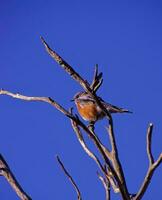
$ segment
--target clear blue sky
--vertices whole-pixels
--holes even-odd
[[[162,2],[157,0],[122,1],[102,0],[68,0],[25,1],[19,0],[11,1],[7,0],[1,1],[0,10],[0,42],[1,46],[0,61],[0,88],[33,96],[50,96],[67,108],[75,106],[69,101],[76,92],[80,91],[81,87],[68,76],[46,53],[40,41],[40,35],[86,79],[91,81],[94,66],[97,62],[104,75],[104,83],[98,94],[107,101],[116,105],[128,108],[134,112],[132,115],[114,115],[115,129],[120,158],[122,163],[130,192],[135,193],[139,187],[147,170],[148,162],[145,145],[146,131],[148,123],[152,121],[155,125],[153,137],[153,151],[156,159],[162,149],[162,120],[161,116],[162,110],[162,55]],[[31,103],[13,99],[5,96],[0,96],[0,114],[1,128],[0,151],[4,156],[19,181],[27,193],[35,200],[53,199],[70,200],[76,199],[76,195],[72,187],[60,169],[55,159],[55,155],[58,154],[77,183],[85,200],[95,200],[104,199],[104,190],[96,175],[97,168],[95,164],[84,152],[80,146],[72,129],[69,120],[46,103]],[[161,181],[162,167],[159,167],[143,200],[162,199]],[[18,198],[4,179],[0,176],[0,200],[17,200]],[[107,122],[104,120],[97,123],[96,128],[101,139],[108,145],[108,140],[105,128]],[[118,195],[113,195],[113,200],[120,199]]]

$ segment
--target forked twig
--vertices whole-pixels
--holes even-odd
[[[20,198],[22,200],[31,200],[31,198],[27,195],[18,182],[10,169],[7,163],[1,154],[0,155],[0,175],[5,177],[5,178],[11,186],[16,193]]]
[[[64,165],[60,159],[59,156],[56,156],[58,162],[61,167],[61,168],[64,172],[66,176],[67,176],[74,188],[77,194],[77,198],[78,200],[82,200],[81,194],[79,189],[77,185],[70,174],[69,173],[66,169]]]
[[[162,162],[162,153],[161,153],[156,161],[154,161],[154,158],[153,158],[151,146],[152,142],[152,136],[153,124],[149,124],[148,130],[147,133],[147,152],[149,161],[149,165],[146,175],[142,184],[137,194],[134,198],[133,200],[141,200],[151,181],[151,179],[153,175],[153,174],[156,169]]]
[[[95,94],[102,84],[103,82],[102,74],[103,76],[102,72],[100,73],[98,73],[98,66],[96,63],[95,68],[94,75],[92,83],[90,87]]]

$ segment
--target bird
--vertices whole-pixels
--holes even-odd
[[[79,92],[77,93],[76,93],[72,100],[73,101],[75,102],[77,109],[80,115],[83,119],[87,121],[91,124],[93,124],[97,121],[102,119],[106,116],[104,112],[102,110],[97,104],[95,100],[86,92]],[[97,96],[100,101],[102,104],[107,110],[110,114],[115,113],[132,113],[132,112],[126,109],[118,107],[104,101],[101,97]]]

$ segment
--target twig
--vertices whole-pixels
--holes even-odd
[[[113,121],[111,120],[109,120],[109,126],[107,130],[109,135],[109,137],[112,149],[112,153],[117,155],[115,156],[118,156],[118,150],[116,144],[115,138],[113,125]]]
[[[107,176],[108,179],[110,184],[114,191],[114,193],[119,193],[120,191],[119,187],[117,185],[115,180],[114,179],[112,172],[111,173],[110,169],[108,169],[105,165],[105,168]]]
[[[106,195],[106,200],[110,200],[111,199],[110,192],[110,182],[104,178],[98,173],[97,172],[98,177],[101,181],[105,189]]]
[[[1,154],[0,155],[0,175],[5,177],[8,182],[16,193],[20,198],[22,200],[31,200],[31,199],[24,191],[16,179],[9,167],[7,163]]]
[[[97,142],[98,140],[98,142],[102,148],[105,154],[110,161],[112,158],[111,159],[112,155],[108,148],[105,147],[100,140],[96,134],[93,128],[89,128],[89,130],[91,133],[92,135],[93,133],[93,137],[94,137]]]
[[[66,71],[71,77],[81,84],[83,88],[87,89],[89,86],[88,82],[85,81],[71,66],[59,55],[53,50],[52,50],[44,39],[43,37],[40,37],[41,40],[50,56]]]
[[[73,186],[77,194],[77,198],[78,200],[82,200],[81,194],[79,189],[72,177],[69,173],[65,168],[64,165],[60,159],[59,156],[56,156],[58,162],[65,174],[68,178]]]
[[[102,72],[98,74],[98,66],[96,63],[95,68],[94,75],[92,83],[90,87],[95,94],[99,88],[102,84],[103,83]]]
[[[114,180],[113,177],[109,176],[108,175],[108,179],[113,189],[114,193],[119,193],[120,191],[119,187],[116,185]]]
[[[93,153],[92,152],[87,146],[85,142],[81,132],[77,124],[74,120],[71,120],[71,123],[74,130],[81,145],[84,150],[89,156],[90,157],[96,162],[102,172],[103,171],[105,174],[105,171],[100,161],[97,156]]]
[[[152,136],[153,124],[150,124],[147,131],[147,152],[149,160],[149,164],[152,165],[154,162],[154,160],[151,149],[152,141],[151,143],[152,139]]]
[[[154,161],[154,158],[153,158],[151,146],[152,142],[152,136],[153,124],[149,124],[149,125],[147,133],[147,152],[149,161],[149,165],[148,170],[145,177],[143,182],[136,196],[135,196],[133,200],[141,200],[149,185],[151,181],[151,179],[156,169],[162,162],[162,153],[161,153],[156,161]]]
[[[16,94],[6,90],[1,89],[0,91],[0,95],[7,95],[17,99],[19,99],[27,101],[36,101],[45,102],[50,104],[60,111],[61,112],[67,116],[71,118],[72,117],[74,117],[71,114],[60,105],[55,101],[52,98],[48,97],[37,97],[27,96],[16,93]]]

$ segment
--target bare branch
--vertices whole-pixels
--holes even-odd
[[[72,126],[74,130],[81,145],[85,151],[97,164],[99,168],[103,173],[110,183],[115,193],[119,193],[120,191],[116,184],[115,183],[113,176],[111,172],[107,172],[107,171],[102,165],[96,155],[93,153],[92,152],[87,146],[85,142],[81,132],[77,124],[77,123],[72,120],[71,119]],[[110,152],[108,155],[107,153],[107,149],[104,149],[105,148],[103,145],[103,148],[106,154],[109,156],[110,156]]]
[[[108,179],[113,189],[114,193],[119,193],[120,191],[119,187],[116,185],[114,180],[113,177],[109,176]]]
[[[66,61],[59,55],[53,50],[52,50],[44,39],[45,38],[41,37],[41,40],[50,56],[59,64],[60,64],[61,67],[75,80],[80,84],[89,95],[91,95],[96,102],[97,104],[103,111],[106,115],[107,117],[111,119],[111,116],[107,109],[104,107],[98,98],[92,90],[89,83],[80,76]]]
[[[95,94],[99,88],[102,84],[103,82],[102,73],[99,73],[98,75],[98,65],[96,64],[95,68],[94,75],[92,83],[90,87]]]
[[[154,170],[161,164],[162,160],[162,153],[161,153],[158,158],[156,162],[153,163],[153,168]]]
[[[111,120],[109,120],[109,126],[107,130],[108,132],[111,145],[112,149],[112,153],[117,155],[118,157],[118,152],[116,144],[114,132],[113,125],[113,121]]]
[[[7,95],[17,99],[19,99],[27,101],[36,101],[45,102],[50,104],[56,108],[58,110],[70,118],[73,117],[71,114],[60,105],[55,101],[52,98],[48,97],[35,97],[27,96],[16,93],[17,94],[8,91],[6,90],[1,89],[0,91],[0,95]]]
[[[99,160],[95,154],[91,152],[85,143],[82,135],[79,128],[76,123],[72,120],[71,119],[72,125],[72,126],[77,135],[77,137],[83,148],[88,155],[96,162],[99,167],[99,168],[107,178],[111,185],[115,193],[119,193],[120,191],[116,184],[115,184],[112,173],[106,171],[101,164]],[[104,151],[107,152],[107,149],[104,149]],[[110,152],[109,154],[106,155],[110,156]],[[104,146],[102,147],[104,148]]]
[[[108,131],[111,145],[112,149],[112,153],[111,151],[112,156],[110,157],[113,164],[115,170],[121,182],[122,186],[122,189],[123,187],[126,191],[124,192],[128,194],[128,192],[125,179],[123,171],[118,155],[118,151],[115,139],[113,124],[113,123],[112,119],[109,119],[109,127],[107,131]],[[120,187],[119,188],[120,190]]]
[[[16,179],[9,167],[7,163],[1,154],[0,155],[0,175],[5,177],[8,182],[16,193],[20,198],[22,200],[31,200],[31,199],[24,191]]]
[[[91,86],[90,86],[92,90],[93,90],[95,82],[97,78],[98,74],[98,64],[96,64],[95,67],[93,79]]]
[[[87,89],[89,86],[88,82],[85,81],[71,66],[59,55],[53,50],[52,50],[44,39],[43,37],[40,37],[41,40],[50,56],[66,71],[71,77],[81,84],[83,88],[87,90]]]
[[[101,181],[105,189],[106,195],[106,200],[110,200],[111,199],[110,192],[110,182],[106,179],[105,179],[98,173],[97,172],[98,177]]]
[[[106,168],[104,169],[106,170],[107,178],[109,181],[114,191],[114,193],[119,193],[120,191],[119,187],[118,187],[116,182],[111,171],[110,172],[110,168],[109,170],[105,165]]]
[[[162,161],[162,155],[161,153],[158,159],[154,164],[150,166],[147,172],[143,182],[137,194],[134,199],[135,200],[141,200],[147,189],[151,181],[151,179],[153,175],[153,174],[156,169],[160,164]]]
[[[79,189],[72,177],[65,168],[62,162],[59,157],[60,156],[56,156],[58,162],[65,174],[68,178],[73,186],[77,194],[77,198],[78,200],[82,200],[81,194]]]
[[[116,192],[120,191],[122,195],[124,200],[129,199],[130,199],[129,196],[126,196],[126,192],[127,192],[124,187],[125,187],[125,182],[121,181],[121,183],[118,177],[118,172],[116,172],[116,171],[111,164],[109,159],[111,158],[111,160],[112,160],[110,152],[107,150],[98,138],[96,134],[95,134],[93,130],[89,130],[86,126],[86,128],[84,128],[81,126],[85,131],[87,134],[88,132],[88,134],[95,144],[97,148],[103,157],[103,158],[105,162],[108,165],[110,172],[113,174],[110,176],[107,175],[107,177],[113,185]],[[114,177],[117,182],[118,186],[119,186],[119,190],[118,191],[118,187],[115,188],[115,186],[114,182],[112,178],[112,176]]]
[[[85,142],[81,132],[77,124],[77,123],[72,120],[71,119],[71,123],[74,130],[81,145],[86,153],[96,162],[102,172],[103,171],[105,174],[105,171],[100,161],[97,156],[93,153],[92,152],[87,146]]]
[[[151,144],[152,146],[152,136],[153,124],[150,123],[147,131],[147,141],[146,139],[147,145],[147,151],[149,162],[149,166],[146,174],[142,184],[137,194],[133,199],[134,200],[141,200],[149,185],[151,181],[151,179],[156,169],[162,162],[162,153],[161,153],[156,161],[155,162],[152,154]]]
[[[147,131],[147,152],[149,160],[149,164],[152,165],[154,163],[154,159],[152,153],[151,147],[152,143],[152,138],[153,124],[150,123]]]

